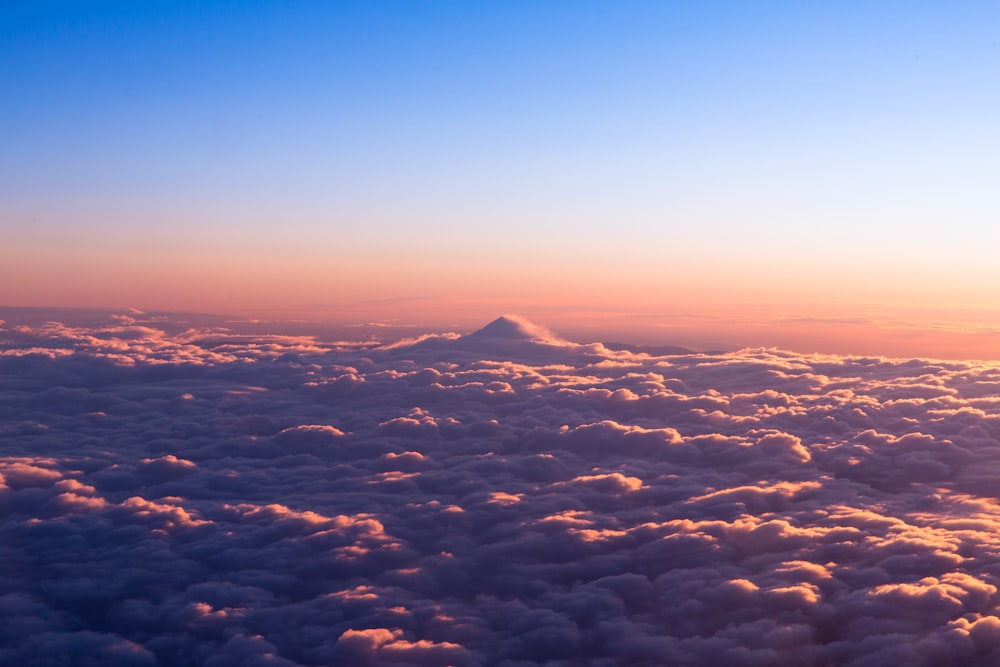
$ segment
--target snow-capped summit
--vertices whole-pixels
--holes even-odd
[[[439,354],[446,358],[471,358],[514,361],[536,363],[563,363],[568,355],[580,356],[589,354],[588,348],[562,339],[543,326],[535,324],[518,315],[504,315],[475,331],[464,335],[448,334],[429,336],[413,341],[403,341],[383,348],[388,354],[395,355],[420,353]]]
[[[548,343],[558,343],[563,342],[544,327],[533,323],[517,315],[505,315],[496,319],[484,327],[462,338],[469,339],[499,339],[511,341],[524,341]]]

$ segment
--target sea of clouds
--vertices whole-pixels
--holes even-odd
[[[0,324],[0,665],[164,665],[620,666],[1000,665],[1000,364],[806,355],[763,348],[723,354],[658,356],[569,343],[512,317],[474,334],[434,336],[383,346],[201,327],[184,330],[165,318],[131,314],[83,323]]]

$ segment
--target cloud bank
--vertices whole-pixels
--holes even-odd
[[[433,665],[525,667],[535,665],[993,665],[1000,662],[1000,504],[1000,366],[994,364],[802,355],[766,348],[714,355],[655,356],[567,342],[510,317],[473,336],[441,335],[384,347],[290,336],[249,335],[216,326],[182,330],[168,322],[134,313],[88,324],[0,325],[0,665],[211,665]]]

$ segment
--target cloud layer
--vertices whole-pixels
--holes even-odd
[[[480,336],[435,336],[382,348],[288,336],[247,335],[219,327],[181,330],[171,323],[134,314],[98,323],[0,327],[0,616],[0,665],[47,664],[69,655],[80,665],[604,665],[992,665],[1000,662],[1000,515],[996,481],[1000,476],[1000,366],[975,363],[800,355],[765,348],[718,355],[655,356],[568,343],[512,318]]]

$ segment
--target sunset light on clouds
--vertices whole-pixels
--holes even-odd
[[[1000,87],[1000,7],[982,2],[163,2],[11,0],[0,4],[0,556],[0,665],[140,666],[677,667],[992,667],[1000,663],[1000,261]]]

